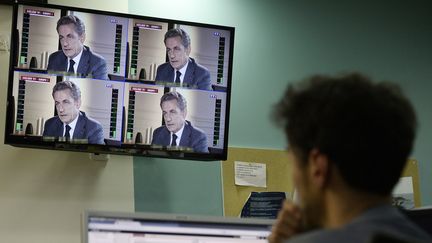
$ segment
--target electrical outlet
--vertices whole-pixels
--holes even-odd
[[[9,35],[7,34],[0,34],[0,51],[4,51],[8,52],[10,47],[9,43],[10,39]]]

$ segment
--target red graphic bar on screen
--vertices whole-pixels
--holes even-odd
[[[50,79],[48,78],[37,77],[25,76],[21,76],[20,79],[21,80],[35,82],[49,83],[50,81]]]
[[[159,30],[162,30],[162,26],[160,25],[147,24],[143,23],[135,23],[135,26],[141,29]]]
[[[144,93],[151,93],[155,94],[158,93],[158,89],[150,88],[135,87],[131,87],[130,91],[132,91]]]
[[[32,9],[27,9],[26,8],[25,13],[27,13],[34,16],[53,17],[54,16],[54,12],[47,11],[43,11]]]

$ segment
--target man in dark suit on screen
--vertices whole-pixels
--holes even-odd
[[[207,138],[203,131],[197,128],[192,126],[190,122],[185,119],[187,114],[187,104],[185,98],[179,93],[174,91],[167,93],[162,96],[160,104],[165,122],[165,125],[158,128],[153,132],[152,144],[166,146],[177,146],[191,148],[195,152],[208,153],[208,145]]]
[[[64,81],[56,84],[53,89],[52,95],[54,99],[56,108],[58,115],[47,120],[44,127],[43,136],[60,137],[65,137],[67,140],[72,139],[87,139],[89,144],[104,144],[103,129],[99,122],[89,117],[83,112],[79,110],[81,103],[81,93],[78,87],[72,82],[68,81]]]
[[[189,35],[181,28],[169,30],[165,35],[164,40],[169,61],[161,65],[157,68],[156,81],[172,82],[179,86],[183,86],[205,90],[212,90],[209,70],[196,62],[193,58],[189,57],[191,50],[191,41]]]
[[[90,74],[92,78],[108,80],[106,60],[103,57],[91,51],[89,47],[84,46],[85,36],[85,27],[83,22],[77,17],[72,15],[61,17],[57,23],[57,30],[62,50],[52,53],[49,57],[47,70],[50,71],[67,72],[86,77]]]

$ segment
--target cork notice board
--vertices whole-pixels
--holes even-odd
[[[291,176],[292,164],[288,159],[287,152],[282,150],[250,149],[252,148],[234,148],[230,147],[228,151],[228,156],[227,161],[222,162],[223,203],[225,216],[232,216],[236,217],[240,215],[241,210],[248,197],[251,192],[274,191],[287,192],[289,193],[288,197],[292,197],[293,190],[294,190]],[[236,161],[262,163],[266,163],[267,173],[267,188],[244,186],[235,186],[234,165],[235,160]],[[421,201],[419,185],[418,168],[418,163],[415,159],[410,159],[407,164],[403,172],[402,177],[412,177],[414,197],[414,203],[415,207],[421,206]]]
[[[412,177],[413,186],[414,198],[414,206],[416,207],[420,207],[421,205],[421,198],[419,184],[418,161],[414,159],[409,159],[404,170],[402,174],[402,177]]]
[[[227,161],[222,161],[222,178],[223,182],[224,214],[226,216],[239,216],[240,212],[250,193],[254,191],[258,192],[269,191],[273,191],[288,192],[290,197],[293,191],[293,186],[291,178],[291,164],[288,160],[287,152],[282,150],[251,149],[249,148],[229,148]],[[262,163],[266,164],[267,172],[267,188],[244,186],[235,186],[234,165],[235,161],[249,162]]]

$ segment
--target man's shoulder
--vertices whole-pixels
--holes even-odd
[[[169,131],[168,130],[165,126],[161,126],[157,128],[156,128],[153,132],[152,144],[163,145],[167,143],[167,139],[169,139],[170,135]]]
[[[188,121],[185,125],[185,129],[187,129],[191,132],[192,136],[205,136],[205,135],[204,131],[199,128],[194,126]]]
[[[209,72],[209,70],[204,66],[196,62],[194,58],[190,58],[190,61],[188,65],[189,65],[195,69],[196,70],[203,72]]]
[[[66,57],[63,52],[62,50],[58,50],[50,54],[50,57],[55,58],[61,57],[65,57],[66,59]]]
[[[47,125],[51,125],[52,124],[61,122],[58,116],[53,116],[55,117],[52,117],[47,120],[46,120],[45,124]]]
[[[50,118],[46,121],[45,120],[44,127],[43,136],[57,136],[60,132],[62,128],[63,123],[61,121],[58,117],[59,116],[55,116]]]
[[[192,147],[195,152],[201,152],[208,153],[208,146],[207,137],[203,130],[200,129],[191,125],[187,120],[187,122],[185,126],[185,131],[188,131],[186,136],[188,137],[186,141],[188,141],[188,146]]]
[[[74,137],[76,133],[78,139],[79,138],[88,139],[88,142],[92,144],[104,144],[103,129],[103,128],[100,122],[92,118],[87,116],[84,112],[80,111],[80,113],[76,127],[74,127],[78,130],[74,133]]]
[[[62,50],[58,50],[58,51],[51,53],[48,59],[49,63],[48,64],[48,68],[59,68],[56,66],[62,66],[67,61],[67,57],[66,56],[63,52]]]
[[[105,62],[105,59],[99,54],[92,51],[91,50],[89,47],[85,47],[83,50],[83,55],[87,55],[93,63],[94,62],[98,62],[102,61]]]
[[[192,143],[200,143],[205,142],[206,144],[207,138],[207,137],[204,131],[197,127],[192,125],[189,121],[188,121],[185,126],[185,131],[183,131],[188,138]]]
[[[173,69],[170,63],[168,62],[166,62],[164,63],[160,65],[159,65],[157,69],[160,71],[164,71],[172,69],[173,72]]]
[[[95,119],[90,117],[85,114],[86,113],[81,112],[81,115],[78,117],[83,121],[85,121],[87,125],[94,126],[101,126],[101,123]]]
[[[167,126],[161,126],[157,128],[156,128],[153,133],[156,135],[166,133],[170,134],[169,133],[169,132],[167,128],[165,127]]]
[[[101,123],[97,120],[93,118],[89,117],[87,117],[89,123],[94,124],[96,126],[101,126]]]
[[[392,228],[385,225],[381,225],[381,227],[371,227],[366,225],[366,223],[363,225],[367,227],[351,228],[331,229],[327,229],[317,230],[300,234],[293,237],[286,241],[286,243],[328,243],[339,242],[362,243],[373,243],[373,241],[377,237],[383,236],[390,239],[400,240],[396,242],[400,242],[423,243],[430,242],[430,237],[428,240],[427,236],[419,235],[414,235],[404,232],[404,228]]]
[[[156,72],[156,80],[159,81],[169,82],[172,78],[171,76],[173,72],[174,69],[171,66],[169,62],[167,62],[158,66]]]
[[[384,235],[396,239],[404,240],[408,242],[424,242],[432,239],[428,235],[407,219],[397,210],[390,207],[379,207],[369,210],[345,225],[337,229],[322,229],[304,233],[292,238],[287,242],[293,243],[314,242],[326,243],[327,242],[342,242],[359,243],[372,242],[373,238],[379,235]]]
[[[199,64],[192,58],[190,58],[186,73],[189,73],[191,80],[183,81],[194,87],[204,90],[212,90],[211,83],[211,79],[209,70],[205,67]]]

